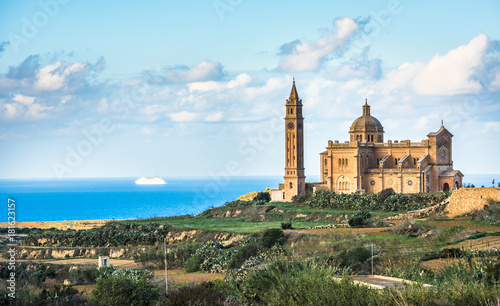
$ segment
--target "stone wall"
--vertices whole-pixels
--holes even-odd
[[[500,187],[487,187],[485,188],[461,188],[457,190],[452,190],[452,195],[449,199],[449,204],[448,208],[450,216],[454,216],[464,214],[472,211],[477,210],[483,209],[486,204],[487,204],[489,199],[491,199],[497,202],[500,202]]]

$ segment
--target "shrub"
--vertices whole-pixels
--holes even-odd
[[[258,192],[256,196],[253,199],[253,201],[258,202],[264,202],[266,203],[271,201],[271,197],[270,193],[266,192]]]
[[[371,217],[371,215],[367,210],[364,210],[356,212],[348,221],[349,226],[354,227],[365,225],[367,220]]]
[[[281,246],[284,242],[284,234],[282,230],[280,229],[269,229],[265,231],[264,232],[262,237],[261,246],[265,248],[269,248],[277,244]]]
[[[185,269],[187,273],[195,272],[200,270],[200,266],[203,261],[203,257],[199,254],[196,254],[192,256],[185,262]]]
[[[308,193],[296,195],[292,197],[292,203],[301,204],[305,203],[311,200],[314,194],[310,192],[308,192]]]
[[[490,224],[500,224],[500,204],[490,199],[487,205],[486,204],[483,210],[481,210],[475,211],[472,215],[472,220],[475,221],[483,222],[487,222]]]
[[[241,288],[250,304],[291,305],[374,305],[381,304],[382,295],[377,292],[365,286],[357,286],[346,276],[340,281],[333,279],[338,269],[332,268],[327,268],[308,263],[296,261],[276,261],[264,268],[255,270],[241,283]]]
[[[214,273],[222,273],[226,272],[233,255],[236,251],[233,249],[224,249],[221,243],[217,242],[209,241],[197,249],[195,253],[191,258],[187,260],[186,265],[186,271],[191,272],[199,270]]]
[[[186,243],[177,246],[176,248],[169,249],[167,256],[169,268],[180,268],[184,266],[186,261],[192,256],[201,245],[200,243]]]
[[[94,266],[89,266],[91,267],[86,267],[79,269],[75,269],[69,272],[69,276],[73,284],[94,284],[99,276],[99,270]]]
[[[388,188],[381,191],[378,196],[380,202],[384,202],[387,198],[395,193],[393,189],[394,188]]]
[[[361,246],[353,249],[344,250],[339,253],[336,257],[338,262],[338,266],[341,268],[347,268],[349,267],[355,271],[364,270],[368,270],[368,266],[371,265],[371,250]]]
[[[70,286],[61,286],[57,285],[52,288],[48,290],[44,288],[41,292],[36,300],[36,304],[46,304],[44,303],[59,305],[82,305],[86,304],[86,298],[74,288]]]
[[[241,267],[245,261],[251,257],[255,256],[258,254],[259,250],[258,245],[254,243],[250,243],[252,244],[247,244],[239,248],[233,256],[229,264],[228,268],[231,269],[236,269]]]
[[[289,219],[289,221],[281,222],[281,227],[283,230],[288,229],[292,229],[293,227],[292,228],[292,223]]]
[[[95,303],[99,305],[150,305],[159,299],[159,288],[144,278],[135,279],[120,275],[115,276],[108,276],[110,277],[100,279],[97,283],[92,293]]]
[[[431,229],[427,227],[423,225],[422,225],[415,220],[407,220],[397,224],[394,228],[394,232],[400,235],[402,235],[410,237],[419,237],[430,230]]]
[[[236,305],[236,303],[231,301],[232,299],[224,293],[212,282],[206,282],[199,284],[189,284],[185,286],[182,286],[175,290],[168,292],[166,301],[163,305]]]
[[[135,254],[133,256],[134,261],[141,264],[144,266],[152,265],[156,268],[161,269],[165,269],[165,253],[163,247],[154,246],[156,247],[150,247],[144,250],[140,250]]]

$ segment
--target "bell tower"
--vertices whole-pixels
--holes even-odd
[[[304,154],[303,130],[302,101],[298,95],[295,84],[295,80],[293,80],[293,84],[290,95],[286,102],[285,131],[285,168],[284,185],[285,201],[291,201],[293,196],[305,193]]]

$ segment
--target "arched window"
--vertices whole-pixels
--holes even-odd
[[[294,110],[295,109],[291,108],[291,114],[293,115]]]
[[[417,159],[415,158],[412,160],[414,161],[414,165],[418,164],[417,163]]]
[[[289,184],[289,188],[292,189],[293,188],[293,184],[291,181]]]

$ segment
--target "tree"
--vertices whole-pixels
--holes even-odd
[[[269,202],[271,201],[271,197],[269,193],[267,192],[258,192],[256,196],[253,199],[253,201],[258,202]]]
[[[96,285],[92,293],[95,302],[99,305],[150,305],[159,299],[159,288],[147,280],[143,278],[137,280],[135,279],[119,275],[121,276],[110,276],[99,280]]]

